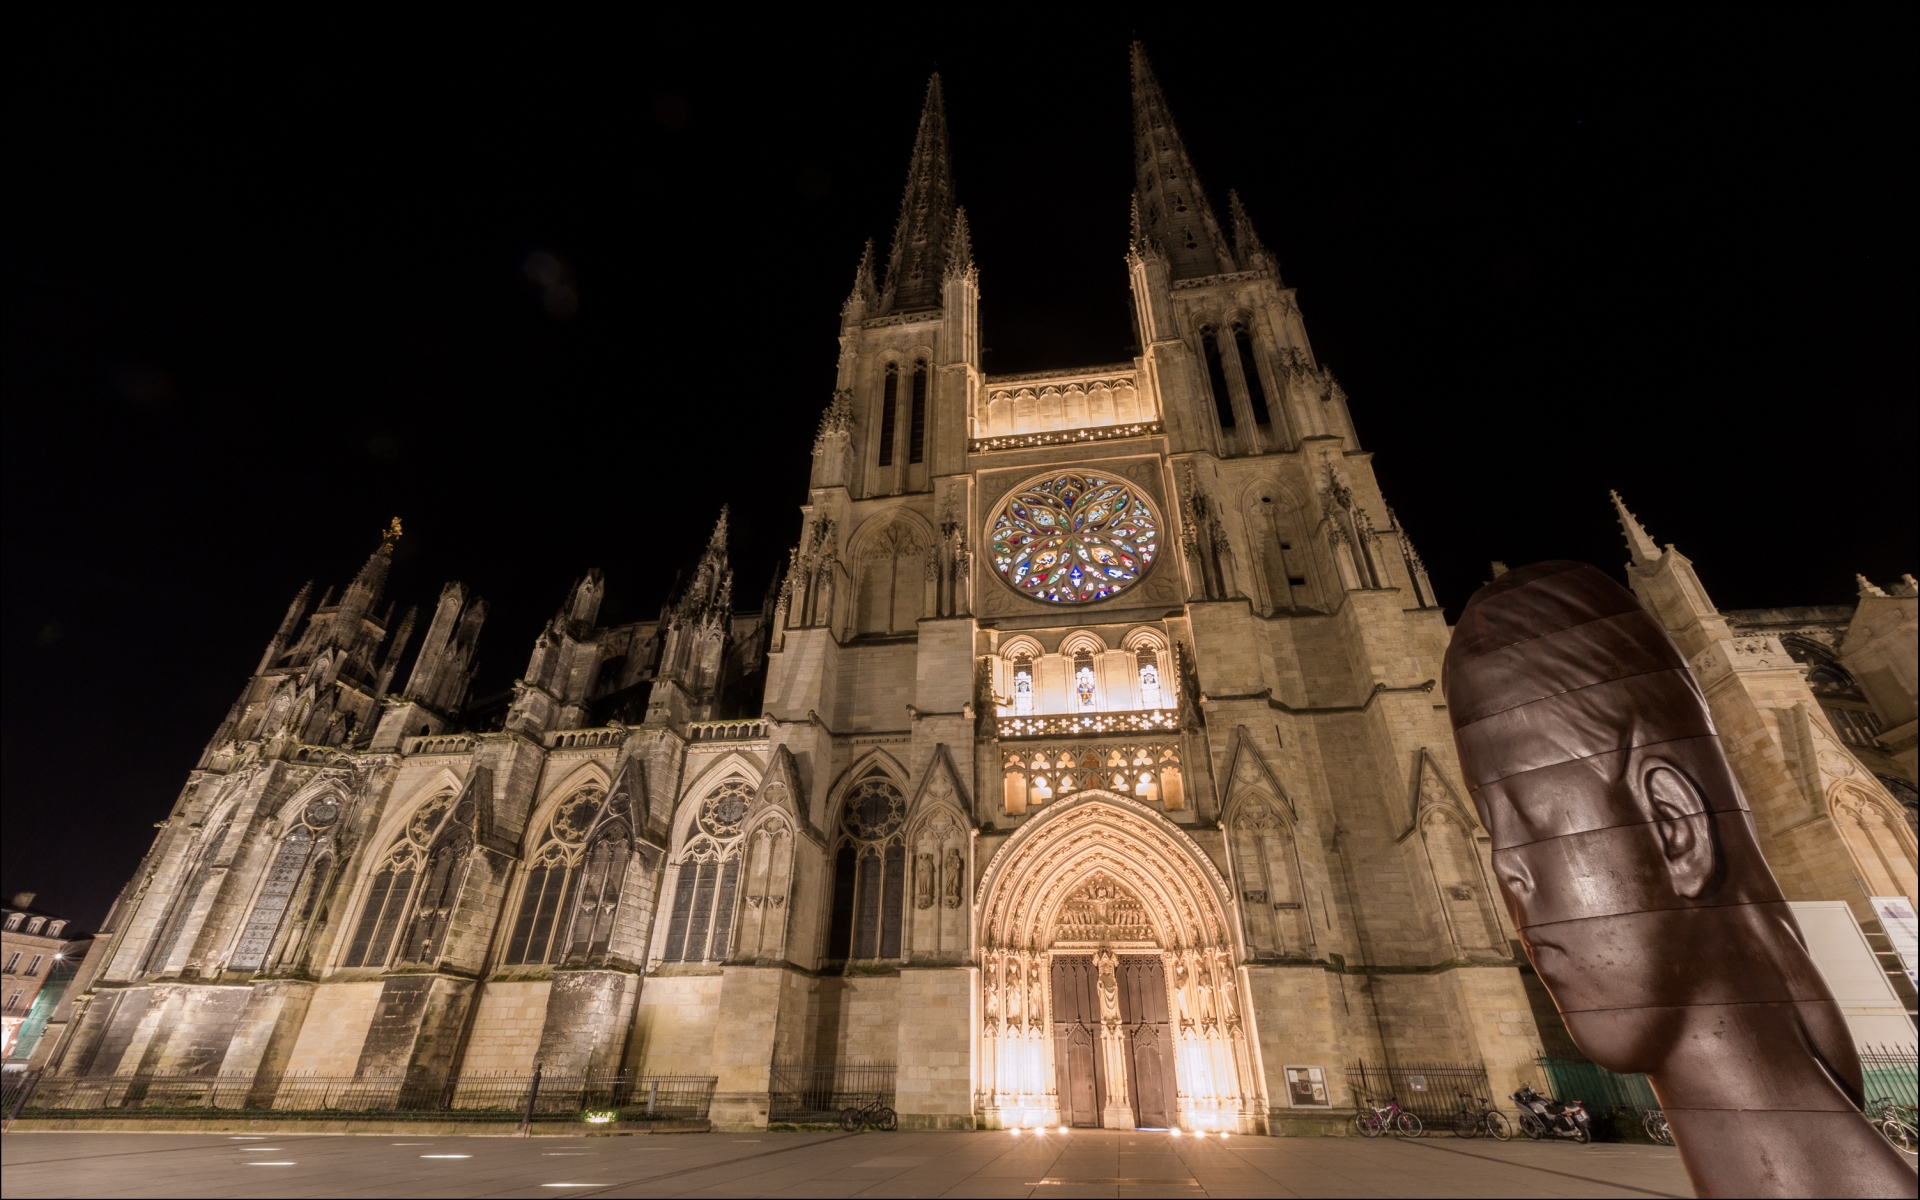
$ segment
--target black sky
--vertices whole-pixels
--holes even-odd
[[[57,26],[20,8],[5,18],[4,413],[4,882],[87,924],[101,919],[299,584],[345,583],[395,513],[407,523],[389,594],[426,605],[454,577],[490,598],[482,688],[506,686],[572,577],[597,564],[610,578],[604,620],[648,616],[730,502],[741,604],[753,608],[797,530],[812,433],[833,386],[837,318],[863,239],[890,234],[927,72],[944,73],[958,183],[981,269],[987,370],[996,373],[1115,361],[1132,353],[1123,259],[1131,169],[1126,43],[1143,36],[1215,206],[1237,187],[1299,296],[1317,352],[1339,374],[1383,484],[1455,613],[1494,559],[1624,561],[1605,491],[1619,487],[1658,538],[1681,546],[1722,608],[1847,601],[1857,570],[1885,583],[1915,568],[1914,85],[1910,7],[1704,13],[1416,9],[1236,10],[1209,24],[1115,17],[1111,25],[769,25],[745,9],[719,27],[668,27],[632,9],[573,17],[448,9],[432,21],[66,7]],[[549,299],[540,254],[556,259],[578,307]]]

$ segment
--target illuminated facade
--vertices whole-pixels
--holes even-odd
[[[507,698],[468,696],[485,603],[448,584],[404,684],[398,672],[413,623],[378,606],[390,557],[383,545],[339,599],[297,600],[116,909],[60,1071],[378,1076],[611,1069],[716,1077],[715,1122],[764,1126],[794,1068],[867,1059],[893,1063],[902,1123],[936,1129],[1066,1124],[1276,1131],[1338,1125],[1352,1061],[1484,1063],[1496,1096],[1529,1078],[1551,1010],[1523,972],[1458,768],[1437,682],[1449,632],[1419,557],[1382,492],[1339,385],[1314,355],[1297,302],[1236,196],[1223,225],[1197,178],[1143,54],[1132,60],[1137,176],[1127,260],[1141,352],[1128,362],[996,378],[980,370],[977,267],[954,185],[938,78],[930,85],[899,220],[884,264],[869,244],[842,312],[838,376],[816,437],[799,543],[760,613],[734,613],[724,514],[690,584],[654,622],[601,627],[597,571],[571,590]]]

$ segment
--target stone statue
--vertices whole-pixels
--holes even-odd
[[[1843,1015],[1803,945],[1797,924],[1760,850],[1751,814],[1728,765],[1699,685],[1659,621],[1605,574],[1583,563],[1548,562],[1507,572],[1469,599],[1446,656],[1445,693],[1464,775],[1493,844],[1494,869],[1523,945],[1581,1050],[1610,1071],[1648,1074],[1700,1196],[1914,1196],[1915,1173],[1860,1116],[1862,1073]]]
[[[965,863],[960,850],[956,848],[948,848],[944,857],[943,903],[946,908],[953,909],[959,908],[963,901]]]
[[[934,887],[935,859],[931,853],[921,853],[916,856],[917,864],[915,886],[915,906],[919,909],[926,909],[932,907],[934,900]]]

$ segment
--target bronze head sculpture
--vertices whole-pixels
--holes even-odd
[[[1844,1018],[1804,947],[1800,930],[1764,858],[1746,801],[1729,768],[1699,685],[1661,625],[1629,592],[1586,563],[1546,562],[1505,573],[1468,600],[1446,657],[1444,689],[1463,773],[1492,842],[1495,873],[1524,948],[1580,1049],[1610,1071],[1649,1074],[1698,1194],[1914,1196],[1916,1173],[1860,1116],[1861,1070]]]

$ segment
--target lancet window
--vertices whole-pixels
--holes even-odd
[[[599,958],[607,953],[632,851],[632,838],[623,796],[609,803],[604,790],[594,783],[575,790],[556,807],[527,870],[505,960],[508,965],[528,965]]]
[[[878,466],[889,466],[893,465],[899,378],[899,367],[891,363],[886,366],[883,379],[882,397],[878,441]]]
[[[723,962],[730,952],[740,877],[742,828],[753,793],[752,782],[738,777],[723,781],[700,802],[693,829],[683,850],[670,910],[667,941],[662,957],[665,962]]]
[[[922,359],[916,363],[912,377],[909,434],[909,464],[916,464],[924,461],[924,456],[929,375],[927,363]]]
[[[216,855],[231,830],[230,815],[212,835],[196,848],[196,861],[186,886],[177,894],[167,922],[165,933],[152,943],[141,971],[164,971],[181,937],[197,898],[209,882]]]
[[[290,948],[297,945],[331,872],[333,832],[343,806],[337,797],[327,796],[312,800],[303,808],[298,821],[281,837],[228,968],[235,971],[259,971],[271,960],[290,910],[296,913],[284,943]],[[293,907],[296,896],[304,895],[298,908]]]
[[[926,606],[926,552],[907,524],[897,521],[862,540],[856,628],[861,633],[915,633]]]
[[[1230,827],[1230,843],[1249,949],[1256,956],[1280,957],[1308,955],[1314,941],[1310,915],[1305,908],[1297,847],[1293,828],[1283,812],[1263,794],[1249,795],[1235,812]]]
[[[1034,714],[1034,691],[1033,662],[1030,656],[1023,655],[1013,659],[1013,706],[1015,714],[1024,716]]]
[[[1210,386],[1220,427],[1224,430],[1235,428],[1236,421],[1221,352],[1216,333],[1212,328],[1204,328],[1202,332],[1202,347]]]
[[[1140,707],[1144,709],[1157,709],[1161,707],[1160,672],[1157,650],[1150,645],[1142,645],[1136,654],[1140,699]]]
[[[1271,420],[1265,391],[1257,365],[1249,331],[1244,323],[1236,321],[1233,325],[1233,335],[1252,410],[1257,424],[1269,424]]]
[[[835,876],[828,958],[838,960],[887,960],[900,958],[906,858],[904,839],[905,799],[901,791],[877,768],[850,787],[843,803],[838,842],[835,852]]]
[[[344,964],[348,967],[383,967],[393,960],[429,963],[436,961],[443,950],[473,847],[471,799],[455,804],[453,795],[443,793],[424,802],[410,819],[404,832],[386,851],[364,897]]]
[[[1078,711],[1095,711],[1098,706],[1098,692],[1094,668],[1094,657],[1091,651],[1083,647],[1075,652],[1073,658],[1073,698]]]

